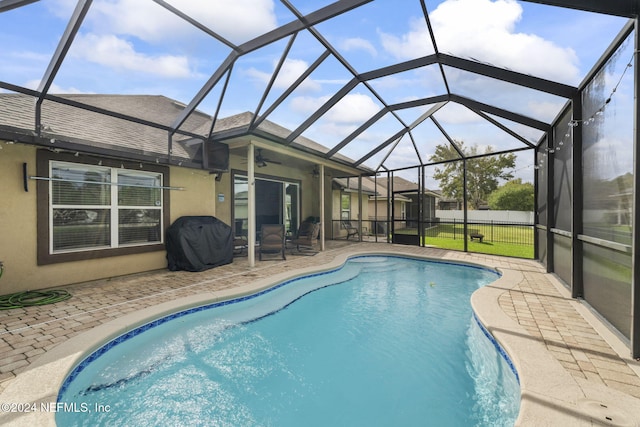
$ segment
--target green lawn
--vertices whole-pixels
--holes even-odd
[[[468,228],[470,233],[479,232],[484,235],[483,242],[468,240],[468,251],[472,252],[533,259],[534,255],[533,236],[533,227],[521,226],[498,226],[470,224]],[[442,224],[425,231],[424,245],[447,249],[464,251],[464,228],[462,224]],[[417,229],[404,229],[395,231],[400,234],[417,234]]]

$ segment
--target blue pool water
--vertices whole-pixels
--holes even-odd
[[[519,409],[519,387],[515,373],[475,320],[468,300],[474,290],[499,278],[490,270],[447,263],[393,257],[369,256],[353,258],[338,270],[293,280],[258,296],[191,310],[154,322],[122,336],[91,355],[70,374],[59,393],[59,400],[68,409],[56,413],[57,425],[156,426],[160,425],[255,426],[502,426],[513,425]]]

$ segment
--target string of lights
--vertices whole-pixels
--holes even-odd
[[[567,128],[562,138],[556,143],[554,142],[550,147],[546,147],[540,158],[534,167],[536,170],[542,168],[547,158],[547,153],[553,154],[562,149],[564,145],[572,136],[573,129],[580,125],[587,126],[595,122],[597,117],[603,116],[606,108],[616,93],[627,71],[633,67],[634,58],[638,51],[635,51],[627,63],[616,84],[609,95],[595,112],[588,117],[581,120],[571,119],[567,124]]]

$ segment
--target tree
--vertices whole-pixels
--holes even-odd
[[[467,179],[468,201],[474,209],[479,209],[480,205],[487,200],[488,195],[497,189],[501,180],[507,181],[513,178],[513,174],[507,170],[515,167],[515,154],[509,153],[482,157],[466,160]],[[455,199],[460,203],[463,199],[463,178],[464,162],[460,160],[441,164],[436,167],[433,178],[440,182],[440,188],[444,196]],[[435,152],[429,159],[433,162],[439,162],[460,159],[458,152],[452,144],[437,145]],[[454,141],[460,150],[466,158],[491,153],[493,148],[488,146],[482,154],[477,146],[465,147],[463,141]]]
[[[530,183],[525,183],[519,178],[509,181],[489,195],[488,202],[490,208],[494,210],[534,211],[534,186]]]

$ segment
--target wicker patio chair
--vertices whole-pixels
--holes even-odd
[[[282,259],[286,260],[285,249],[285,229],[283,224],[263,224],[261,227],[261,237],[259,251],[259,259],[262,260],[262,254],[264,253],[277,254],[282,253]]]

